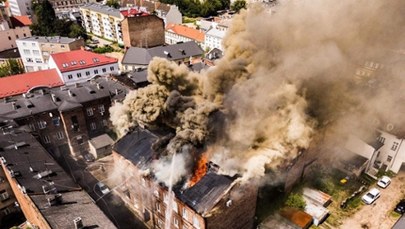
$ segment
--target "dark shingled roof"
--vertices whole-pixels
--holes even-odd
[[[199,213],[202,214],[209,212],[221,199],[226,192],[232,187],[233,179],[227,176],[221,175],[214,173],[209,172],[197,183],[195,185],[188,189],[178,196],[182,201]]]
[[[127,50],[122,60],[122,64],[137,65],[148,65],[150,61],[151,61],[153,57],[159,57],[174,61],[178,60],[182,60],[191,57],[202,56],[203,51],[199,45],[193,41],[181,43],[171,45],[163,46],[159,46],[147,49],[145,48],[132,47]]]

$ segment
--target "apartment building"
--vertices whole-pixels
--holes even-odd
[[[0,225],[2,225],[6,223],[7,217],[13,213],[18,212],[19,210],[15,203],[16,203],[16,199],[8,182],[6,178],[4,170],[0,167]]]
[[[204,48],[204,43],[205,35],[202,31],[182,25],[174,24],[169,24],[166,26],[165,33],[165,43],[168,44],[175,44],[181,42],[195,41],[200,47]]]
[[[208,30],[205,34],[204,47],[210,50],[214,48],[216,48],[222,51],[224,51],[224,49],[222,43],[223,38],[225,37],[226,31],[224,30],[219,29],[215,26]]]
[[[31,37],[31,31],[28,25],[23,27],[17,27],[5,30],[0,30],[0,41],[1,39],[0,46],[0,51],[2,51],[10,49],[17,48],[17,40],[22,38]]]
[[[104,55],[94,53],[89,51],[81,50],[77,50],[73,51],[51,54],[51,58],[49,62],[49,68],[53,68],[56,69],[63,82],[67,85],[84,82],[98,75],[115,74],[119,72],[118,60],[114,58],[108,57]]]
[[[93,4],[88,4],[80,7],[80,11],[82,16],[82,24],[86,31],[100,37],[113,41],[117,42],[123,46],[123,38],[121,30],[121,22],[124,18],[119,9],[117,9],[104,5],[95,3]]]
[[[153,172],[147,174],[143,172],[150,169],[151,163],[160,156],[158,147],[152,147],[158,139],[167,135],[138,127],[117,141],[113,149],[113,160],[125,169],[127,176],[123,177],[124,183],[117,190],[118,194],[144,223],[149,228],[165,228],[176,229],[180,228],[195,229],[240,229],[253,228],[254,217],[256,208],[257,188],[253,185],[243,186],[235,181],[236,177],[225,176],[218,173],[219,166],[208,161],[206,173],[194,185],[186,181],[176,185],[170,190],[166,186],[155,179]]]
[[[27,72],[39,71],[45,69],[49,69],[49,63],[50,55],[55,53],[66,52],[79,49],[84,46],[84,40],[57,36],[53,37],[47,37],[36,36],[32,37],[29,37],[17,39],[16,41],[24,66]]]
[[[0,103],[0,117],[6,120],[15,121],[18,125],[23,126],[25,130],[36,136],[47,151],[51,153],[54,157],[60,159],[63,155],[71,153],[74,157],[79,158],[84,156],[89,150],[88,140],[103,134],[110,125],[109,118],[109,108],[114,100],[124,98],[128,89],[118,82],[107,77],[99,77],[88,82],[74,85],[50,88],[44,87],[37,87],[24,94],[19,96],[8,96],[3,99],[6,102]],[[14,80],[18,83],[18,78]]]
[[[27,221],[27,228],[39,228],[43,229],[60,228],[116,228],[112,222],[108,219],[86,192],[82,190],[78,184],[72,180],[72,179],[31,134],[23,131],[17,131],[20,126],[10,125],[9,121],[3,121],[1,126],[7,126],[9,130],[13,131],[13,134],[5,134],[3,131],[0,135],[0,146],[2,150],[0,153],[0,160],[1,170],[5,171],[4,178],[8,181],[15,196],[19,206],[24,214]],[[0,196],[5,197],[4,191]]]
[[[72,11],[77,12],[75,11],[79,11],[79,8],[84,5],[90,3],[94,3],[98,1],[94,0],[68,0],[70,1],[62,0],[50,0],[50,2],[52,5],[56,13],[61,12]]]
[[[9,5],[11,14],[13,16],[31,15],[32,13],[32,0],[8,0]]]

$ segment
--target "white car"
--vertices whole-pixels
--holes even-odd
[[[362,201],[365,202],[367,204],[371,204],[377,199],[380,197],[380,191],[376,188],[372,188],[372,189],[368,191],[364,196],[363,194]]]
[[[382,188],[386,188],[391,183],[391,179],[389,177],[385,176],[383,176],[377,183],[378,186]]]
[[[110,193],[110,189],[103,183],[102,182],[98,182],[96,185],[100,190],[103,195],[105,195],[109,193]]]

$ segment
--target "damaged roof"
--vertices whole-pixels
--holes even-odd
[[[190,188],[187,189],[181,194],[177,197],[198,213],[203,214],[208,213],[222,198],[232,186],[234,180],[228,176],[220,175],[212,172],[208,172],[204,177],[202,177],[200,181]]]

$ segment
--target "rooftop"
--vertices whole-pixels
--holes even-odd
[[[90,3],[92,4],[87,4],[83,6],[79,7],[82,9],[86,9],[92,11],[98,12],[104,14],[118,18],[122,18],[122,16],[120,10],[118,9],[97,3]]]
[[[292,208],[286,208],[280,211],[280,215],[284,217],[286,219],[298,226],[300,228],[308,228],[310,224],[311,226],[312,220],[312,216],[300,210]]]
[[[52,228],[74,228],[73,220],[77,217],[81,217],[85,227],[116,228],[111,222],[95,204],[91,198],[78,186],[54,160],[37,141],[33,136],[17,129],[11,134],[1,135],[0,142],[0,156],[5,159],[4,164],[9,173],[13,174],[14,178],[21,188],[17,191],[25,192],[34,203],[44,217]],[[61,196],[56,199],[59,194]]]
[[[119,61],[114,58],[84,50],[75,50],[73,51],[51,54],[52,58],[56,64],[60,72],[68,72],[76,70],[89,68],[99,66],[116,63]]]
[[[31,89],[37,87],[48,87],[52,88],[61,86],[63,83],[55,69],[50,69],[48,70],[44,70],[35,72],[31,72],[22,74],[5,77],[0,78],[0,85],[9,85],[6,87],[0,87],[0,98],[17,95],[25,93]]]
[[[21,15],[23,16],[14,16],[10,17],[10,20],[13,26],[15,27],[19,27],[28,26],[32,25],[32,22],[30,18],[26,15]]]
[[[18,48],[13,48],[15,49],[11,49],[5,50],[0,52],[0,59],[13,59],[20,58],[20,54],[18,50]]]
[[[7,119],[13,119],[25,117],[30,115],[39,114],[45,112],[65,111],[82,106],[83,103],[94,100],[109,97],[120,99],[125,96],[127,89],[120,83],[104,77],[92,80],[91,82],[86,82],[79,85],[64,86],[59,88],[49,89],[34,90],[24,96],[17,96],[9,98],[4,102],[0,103],[0,117]]]
[[[126,10],[122,10],[120,11],[123,16],[125,17],[142,16],[148,16],[149,14],[145,12],[143,12],[137,9],[133,8],[129,8]]]
[[[198,42],[204,42],[204,39],[205,35],[202,31],[188,27],[183,25],[173,24],[169,24],[166,26],[166,30],[177,34],[185,37],[189,38]]]
[[[125,64],[148,65],[150,61],[151,61],[153,57],[158,57],[165,58],[169,60],[182,60],[190,57],[201,56],[203,55],[203,51],[198,45],[198,44],[193,41],[181,43],[171,45],[163,46],[158,46],[151,48],[144,48],[132,47],[127,50],[123,58],[122,63]]]
[[[222,38],[220,39],[224,38],[224,37],[226,33],[226,31],[222,30],[220,30],[214,27],[214,28],[209,29],[207,33],[206,32],[206,36],[211,36],[219,38]]]
[[[42,36],[33,36],[31,37],[21,38],[17,40],[28,41],[35,41],[41,43],[53,43],[68,44],[77,41],[78,39],[71,38],[67,37],[55,36],[50,37]]]

